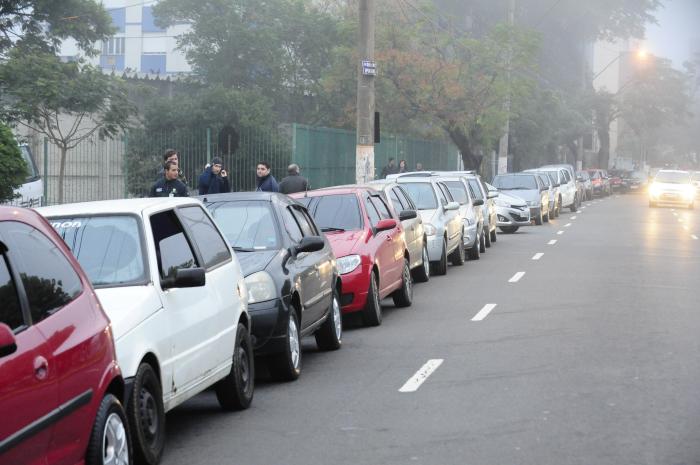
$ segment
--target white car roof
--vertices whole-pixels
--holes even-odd
[[[136,214],[140,215],[144,212],[150,212],[164,210],[178,206],[189,205],[202,205],[199,200],[192,198],[187,198],[170,197],[166,198],[147,198],[125,199],[97,201],[67,204],[37,208],[36,210],[45,217],[50,217],[80,215],[121,214]]]

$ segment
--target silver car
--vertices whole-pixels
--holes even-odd
[[[531,225],[531,219],[529,207],[525,201],[519,197],[498,191],[495,187],[487,183],[486,185],[490,192],[497,192],[498,196],[495,201],[497,210],[497,223],[500,230],[505,233],[515,233],[521,227]]]
[[[476,199],[471,187],[469,185],[467,179],[463,176],[455,175],[457,176],[442,176],[439,178],[448,188],[453,197],[460,205],[460,212],[464,222],[463,245],[470,259],[479,259],[481,252],[485,251],[485,237],[483,225],[483,213],[481,207],[484,202],[480,199]]]
[[[425,233],[428,240],[428,253],[434,275],[444,275],[447,271],[447,262],[448,256],[453,265],[462,265],[464,261],[464,250],[462,246],[463,226],[463,220],[459,212],[459,203],[455,202],[447,187],[429,174],[419,176],[400,176],[394,179],[408,194],[422,219]]]
[[[530,210],[530,214],[535,220],[535,224],[539,225],[549,221],[549,194],[548,189],[537,174],[533,173],[510,173],[495,176],[493,180],[493,184],[499,191],[514,195],[523,199],[527,204]]]

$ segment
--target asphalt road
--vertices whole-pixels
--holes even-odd
[[[666,208],[649,209],[643,195],[622,195],[588,203],[579,213],[566,213],[545,226],[525,228],[513,235],[502,234],[483,257],[416,287],[413,307],[395,310],[388,301],[382,326],[365,329],[348,321],[341,350],[330,353],[317,352],[313,339],[305,341],[303,373],[297,382],[273,383],[260,372],[252,407],[245,412],[221,413],[213,393],[206,392],[167,414],[168,439],[162,465],[223,464],[253,465],[378,464],[453,464],[610,465],[633,464],[675,465],[700,463],[700,240],[700,212]],[[408,382],[427,363],[421,385]]]

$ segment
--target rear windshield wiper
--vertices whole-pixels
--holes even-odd
[[[253,252],[257,250],[253,248],[240,247],[234,246],[233,246],[233,250],[237,252]]]

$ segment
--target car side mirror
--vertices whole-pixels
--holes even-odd
[[[413,219],[417,218],[417,212],[414,210],[404,210],[399,213],[399,220],[402,221]]]
[[[187,268],[185,269],[176,269],[173,275],[161,280],[162,289],[200,287],[204,286],[206,282],[205,271],[203,268]]]
[[[295,253],[311,252],[315,252],[323,249],[325,245],[324,241],[321,237],[317,236],[309,236],[303,238],[295,248]]]
[[[0,323],[0,357],[4,357],[9,355],[13,353],[17,350],[16,340],[14,335],[12,331],[9,326],[3,323]]]
[[[487,198],[490,199],[497,198],[499,194],[497,191],[489,191],[487,195]]]
[[[394,219],[384,219],[382,220],[381,220],[376,224],[374,228],[375,232],[379,232],[389,230],[396,228],[398,224],[396,220]]]
[[[472,201],[472,205],[476,207],[476,206],[480,206],[484,205],[484,200],[482,199],[476,199]]]
[[[456,202],[452,201],[454,202],[449,202],[443,207],[445,211],[449,211],[458,210],[460,206],[458,202]]]

